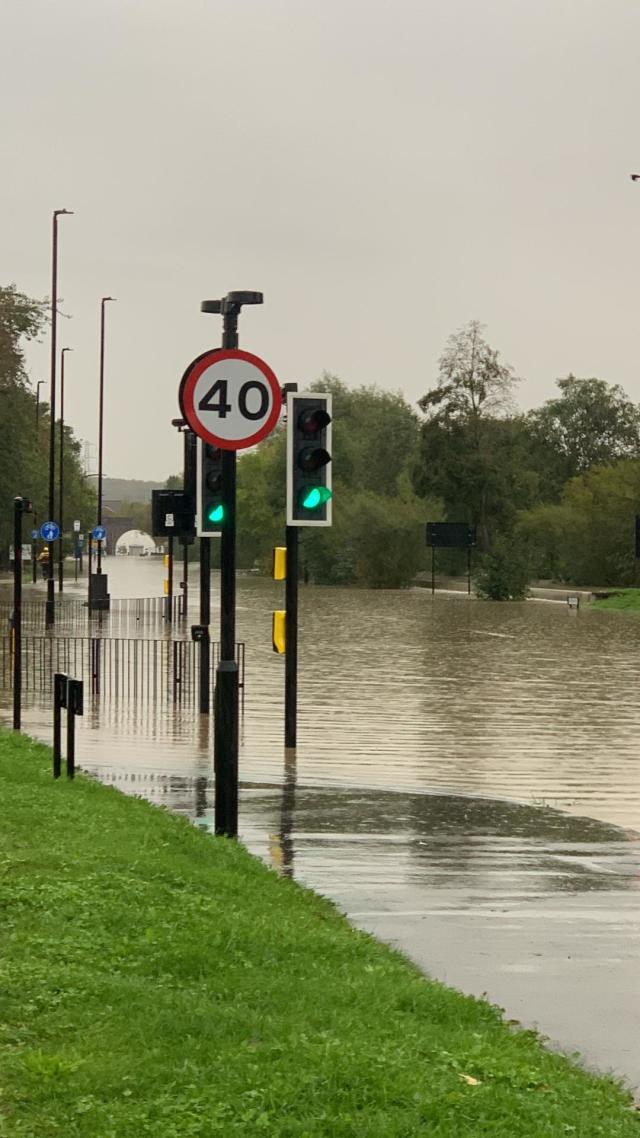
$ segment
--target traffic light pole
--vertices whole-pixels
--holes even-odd
[[[206,634],[200,642],[199,651],[199,710],[201,715],[209,715],[210,709],[210,634],[209,630],[210,620],[210,538],[200,538],[200,622],[206,629]]]
[[[297,744],[297,658],[298,636],[298,526],[286,526],[286,573],[285,596],[286,617],[285,632],[285,748],[295,748]]]
[[[236,455],[234,450],[223,449],[221,466],[222,500],[224,507],[224,522],[221,527],[221,602],[220,655],[216,675],[214,716],[215,834],[236,838],[238,831],[238,756],[239,734],[239,679],[235,640],[236,580]],[[230,292],[223,300],[203,301],[200,311],[223,314],[222,349],[238,349],[238,318],[244,304],[262,303],[263,294],[255,292]]]
[[[214,742],[215,808],[215,833],[229,837],[237,837],[238,828],[239,679],[235,648],[236,586],[236,452],[224,450],[222,457],[222,497],[227,513],[221,536],[221,599],[220,658],[216,672]],[[223,319],[222,348],[233,349],[238,347],[238,315],[241,307],[225,298],[222,305]]]
[[[167,591],[165,609],[165,616],[168,624],[172,625],[173,607],[173,569],[174,547],[174,540],[173,536],[168,536],[167,578]]]

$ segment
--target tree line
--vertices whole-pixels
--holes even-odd
[[[13,284],[0,288],[0,423],[2,444],[0,448],[0,565],[7,567],[9,560],[9,548],[13,541],[13,500],[19,494],[33,501],[37,526],[48,519],[50,408],[46,401],[41,400],[38,407],[36,395],[30,384],[25,365],[24,344],[40,337],[46,329],[48,321],[46,303],[27,298]],[[80,458],[81,447],[70,426],[64,425],[64,474],[65,530],[70,531],[73,519],[79,519],[85,531],[96,522],[95,492],[83,475]],[[24,525],[25,538],[28,542],[33,518],[28,518]],[[73,539],[68,531],[64,539],[66,551],[71,552]],[[58,467],[59,443],[59,423],[56,427],[56,472]],[[55,496],[57,521],[58,485],[56,477]]]

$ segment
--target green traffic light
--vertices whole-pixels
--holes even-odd
[[[309,488],[305,490],[302,499],[302,507],[306,509],[314,509],[326,503],[332,498],[332,491],[325,486]]]
[[[210,508],[207,515],[208,519],[211,523],[219,523],[223,521],[224,517],[224,506],[221,504],[217,504]]]

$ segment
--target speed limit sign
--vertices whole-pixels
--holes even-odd
[[[182,378],[179,395],[182,414],[192,431],[204,441],[225,450],[237,450],[253,446],[269,435],[277,423],[281,408],[281,392],[279,382],[270,367],[257,356],[239,349],[219,349],[208,351],[191,363]]]

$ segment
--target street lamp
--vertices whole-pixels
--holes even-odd
[[[104,367],[105,345],[105,309],[106,303],[117,300],[110,296],[101,298],[100,339],[99,405],[98,444],[98,483],[97,506],[97,524],[102,526],[103,484],[103,435],[104,413]],[[106,601],[106,582],[100,583],[98,596],[105,599],[104,603],[98,601],[100,607],[108,607],[108,601]],[[98,542],[97,559],[97,574],[102,575],[102,542]]]
[[[61,350],[60,361],[60,432],[59,487],[59,516],[58,523],[60,527],[59,564],[59,592],[63,593],[64,563],[63,540],[64,525],[63,520],[63,497],[64,475],[64,381],[65,353],[74,350],[66,347]]]
[[[49,490],[48,499],[49,521],[54,521],[55,431],[56,380],[56,362],[57,302],[58,240],[58,218],[63,215],[70,215],[73,211],[62,209],[53,211],[52,220],[52,280],[51,303],[51,361],[50,384],[50,429],[49,452]],[[55,620],[54,576],[54,543],[48,542],[48,568],[46,614],[46,628],[52,627]]]

